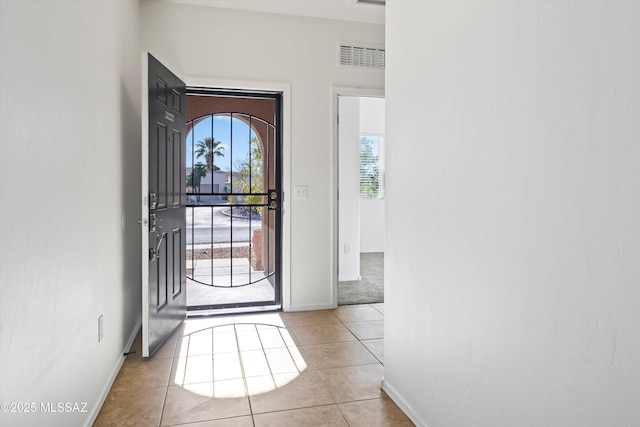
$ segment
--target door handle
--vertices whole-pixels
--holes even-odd
[[[159,250],[163,239],[165,238],[166,234],[161,226],[158,225],[157,227],[159,230],[156,241],[156,252],[157,254]]]
[[[162,227],[158,225],[157,227],[159,230],[156,239],[156,244],[154,248],[150,248],[149,253],[149,259],[150,261],[154,261],[159,258],[159,250],[162,243],[163,239],[165,239],[167,233],[165,232],[164,231]]]

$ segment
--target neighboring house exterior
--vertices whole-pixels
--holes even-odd
[[[218,171],[209,171],[204,178],[201,179],[199,189],[187,190],[194,193],[188,195],[188,201],[189,203],[197,201],[204,202],[220,201],[223,200],[223,196],[205,196],[207,195],[198,196],[197,193],[205,194],[212,193],[228,192],[230,185],[230,176],[229,172],[217,170]],[[191,172],[191,168],[186,168],[187,175]]]

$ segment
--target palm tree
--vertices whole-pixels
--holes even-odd
[[[211,137],[207,137],[197,142],[195,153],[198,158],[205,156],[208,171],[212,171],[220,169],[214,165],[214,157],[223,157],[224,155],[221,151],[225,148],[219,145],[222,143],[220,141],[216,141]]]
[[[206,177],[207,173],[207,168],[203,163],[199,162],[194,166],[189,174],[187,175],[186,186],[191,188],[194,193],[200,193],[201,180]],[[198,194],[197,198],[198,202],[200,200],[200,196]]]

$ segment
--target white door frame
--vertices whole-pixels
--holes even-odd
[[[332,144],[331,149],[332,155],[331,168],[331,189],[332,193],[331,202],[331,210],[332,214],[331,223],[331,240],[332,302],[333,306],[337,308],[338,302],[338,263],[339,251],[338,244],[339,240],[338,201],[338,175],[339,167],[338,134],[338,117],[339,113],[338,104],[338,96],[369,97],[385,98],[385,94],[384,89],[333,86],[331,92],[331,126]]]
[[[291,186],[291,84],[286,82],[273,82],[219,79],[204,77],[181,77],[188,87],[200,87],[224,90],[230,90],[235,89],[251,91],[270,91],[282,93],[282,157],[283,164],[282,189],[283,194],[282,207],[282,262],[281,301],[283,311],[290,311],[291,303],[291,285],[290,281],[291,261],[290,239],[291,219],[290,201],[292,197]]]

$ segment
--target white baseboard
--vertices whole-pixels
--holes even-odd
[[[321,310],[334,309],[337,307],[334,305],[329,303],[327,304],[322,304],[300,305],[293,305],[289,308],[288,312],[304,311]]]
[[[123,364],[126,358],[123,354],[131,348],[141,326],[141,315],[136,322],[135,326],[126,344],[124,349],[122,349],[121,354],[113,368],[110,376],[102,391],[98,400],[98,404],[94,406],[87,420],[88,422],[84,427],[91,427],[95,422],[104,403]]]
[[[381,383],[381,387],[384,392],[388,395],[413,423],[418,427],[428,427],[427,423],[422,420],[416,413],[413,409],[402,397],[392,385],[391,385],[383,378]]]

